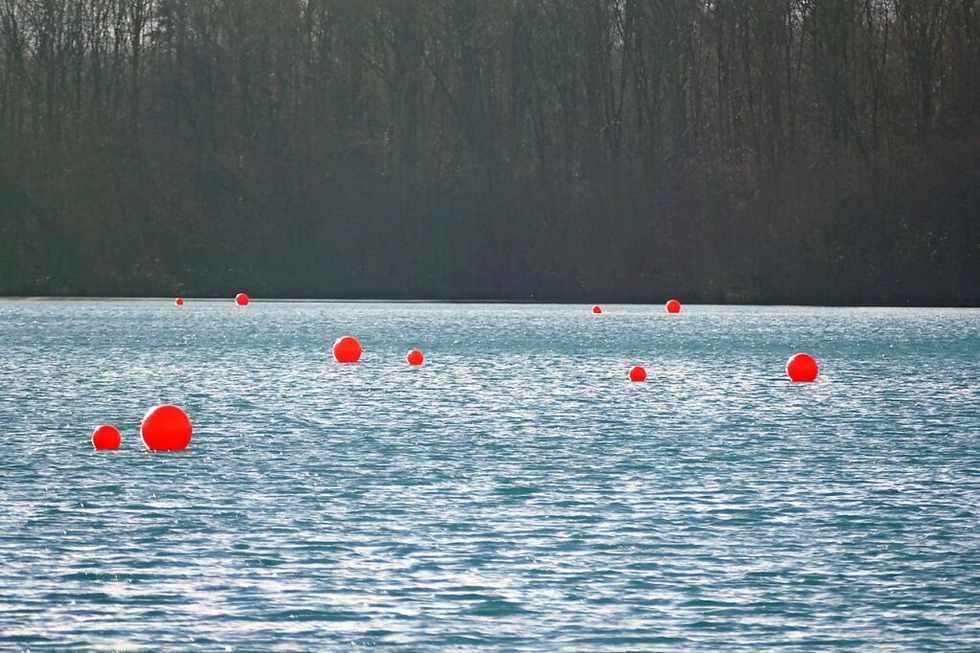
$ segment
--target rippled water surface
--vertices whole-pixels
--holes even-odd
[[[644,651],[773,649],[980,650],[980,310],[685,307],[682,315],[666,315],[661,306],[609,306],[597,317],[585,306],[255,302],[243,309],[224,302],[6,300],[0,311],[0,650],[345,650],[363,648],[422,650]],[[148,407],[167,402],[185,407],[195,425],[194,440],[184,453],[149,454],[139,440],[139,422]],[[822,373],[814,384],[791,384],[782,370],[788,355],[805,349],[819,358]],[[345,332],[361,338],[366,354],[357,365],[338,365],[331,360],[330,343]],[[119,452],[93,451],[89,434],[105,421],[124,432]],[[625,372],[635,363],[647,366],[648,382],[631,385]],[[426,365],[411,369],[403,357],[414,346],[426,352]]]

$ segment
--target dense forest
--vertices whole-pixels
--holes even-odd
[[[661,301],[672,294],[688,301],[733,302],[980,304],[980,0],[0,0],[0,295],[228,295],[243,289],[259,297],[483,298],[564,301]]]

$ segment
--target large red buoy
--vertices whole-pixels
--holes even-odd
[[[250,299],[248,295],[243,292],[239,292],[241,293],[236,294],[235,299],[236,304],[240,306],[245,306],[249,304]]]
[[[354,363],[358,361],[362,353],[362,348],[360,342],[355,338],[351,336],[342,336],[335,341],[332,349],[335,360],[340,363]]]
[[[675,314],[681,312],[681,303],[676,299],[669,299],[665,304],[665,309],[667,313]]]
[[[629,377],[630,381],[635,382],[643,382],[647,379],[647,374],[645,368],[641,366],[632,366],[629,371]]]
[[[143,441],[147,448],[154,451],[175,451],[184,450],[191,441],[193,428],[190,419],[182,409],[174,405],[166,404],[152,408],[147,412],[142,421],[140,431]]]
[[[815,380],[819,372],[819,368],[817,362],[814,357],[807,353],[797,353],[790,357],[786,364],[786,373],[793,382],[811,382]]]
[[[104,424],[97,427],[92,434],[92,440],[94,448],[100,450],[114,450],[119,448],[121,443],[121,435],[118,429],[112,425]]]
[[[185,300],[181,297],[176,297],[178,298],[175,298],[174,302],[176,306],[183,306]]]
[[[602,309],[599,305],[594,305],[591,310],[593,314],[600,314],[602,313]]]
[[[421,351],[415,349],[411,349],[406,356],[406,360],[410,365],[415,366],[422,365],[424,361],[424,357]]]

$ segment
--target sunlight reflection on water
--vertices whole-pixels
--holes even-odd
[[[600,317],[584,306],[395,303],[261,302],[239,309],[229,302],[111,301],[17,301],[0,301],[0,420],[5,429],[0,467],[0,644],[41,650],[111,649],[286,650],[371,646],[527,650],[809,649],[814,648],[980,649],[980,549],[977,538],[980,497],[980,310],[686,306],[677,317],[656,306],[607,306]],[[179,455],[150,455],[138,443],[139,421],[147,408],[162,401],[183,405],[196,425],[192,447]],[[791,385],[782,369],[789,354],[803,349],[818,356],[822,376],[812,385]],[[362,362],[348,367],[331,362],[330,343],[342,333],[356,334],[366,348]],[[123,449],[114,453],[91,451],[89,433],[104,421],[123,430]],[[646,366],[649,381],[631,385],[625,373],[633,363]],[[424,367],[409,367],[403,355],[414,346],[427,354]]]

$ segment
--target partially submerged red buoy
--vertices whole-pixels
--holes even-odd
[[[140,430],[142,439],[147,448],[153,451],[177,451],[186,449],[191,440],[193,430],[191,422],[186,413],[179,407],[169,404],[164,404],[150,409],[143,418]]]
[[[104,424],[97,427],[92,434],[92,440],[94,448],[98,450],[114,450],[119,448],[121,444],[121,435],[118,429],[112,425]]]
[[[681,303],[676,299],[669,299],[665,304],[665,309],[667,313],[674,314],[681,312]]]
[[[183,306],[185,300],[181,297],[176,297],[178,298],[175,298],[174,302],[176,306]]]
[[[647,379],[647,374],[645,368],[641,366],[632,366],[629,371],[629,378],[631,382],[643,382]]]
[[[599,305],[594,305],[591,310],[593,314],[600,314],[602,313],[602,309]]]
[[[354,363],[358,361],[362,353],[362,348],[360,342],[355,338],[351,336],[342,336],[335,341],[332,349],[335,360],[340,363]]]
[[[420,350],[413,349],[406,354],[406,359],[409,364],[413,366],[418,366],[423,364],[424,360],[424,356]]]
[[[793,355],[788,360],[786,364],[786,373],[793,382],[811,382],[815,380],[819,372],[819,367],[815,358],[807,353],[802,352]]]
[[[235,299],[236,304],[240,306],[245,306],[249,304],[250,299],[248,295],[243,292],[239,292],[241,293],[236,294]]]

